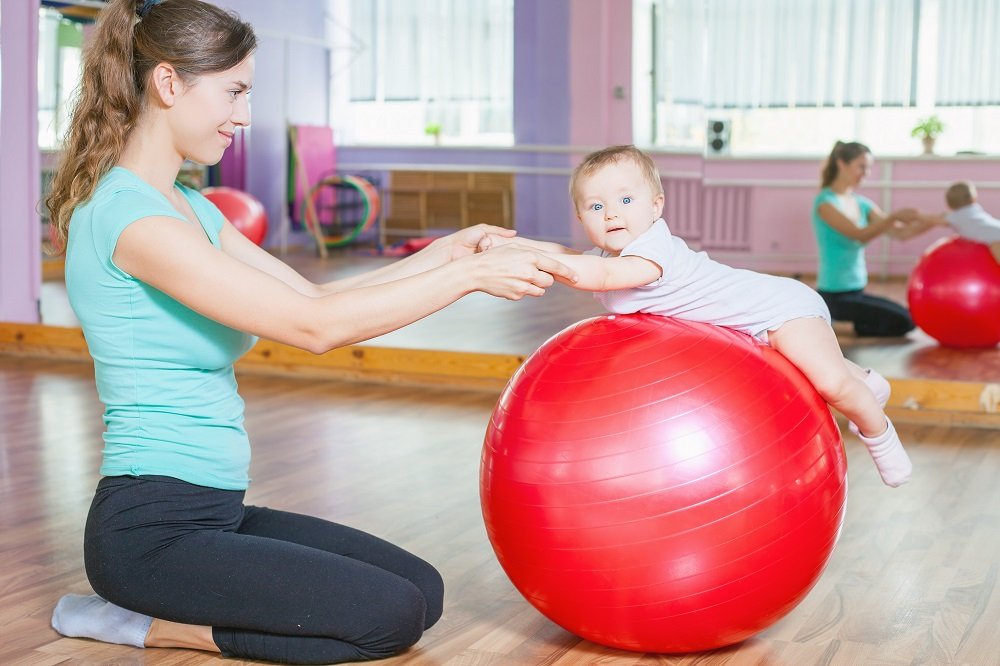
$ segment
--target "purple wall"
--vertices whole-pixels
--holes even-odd
[[[40,221],[35,207],[40,195],[40,159],[38,147],[37,104],[38,2],[23,0],[0,0],[0,43],[2,47],[2,87],[0,91],[0,193],[0,321],[37,323],[39,319],[39,301],[41,286]]]
[[[514,0],[514,127],[515,143],[519,145],[570,145],[570,93],[571,77],[569,53],[569,30],[571,9],[569,0],[553,0],[546,2],[531,0]],[[550,237],[561,235],[571,214],[566,195],[566,177],[558,175],[520,175],[515,178],[515,195],[514,218],[519,232],[527,236]],[[519,165],[539,169],[563,170],[569,167],[569,156],[565,154],[531,152],[519,154]]]
[[[329,51],[323,46],[326,39],[326,0],[297,0],[293,3],[270,0],[216,0],[217,4],[233,10],[257,29],[259,46],[257,51],[254,87],[251,96],[251,126],[246,143],[245,189],[263,202],[269,218],[269,230],[265,245],[279,246],[283,203],[285,198],[286,128],[288,124],[328,124]],[[311,242],[305,234],[300,237],[293,235],[286,242],[307,244]],[[238,167],[229,162],[230,173],[239,173]]]

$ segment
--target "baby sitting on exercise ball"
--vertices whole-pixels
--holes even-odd
[[[830,322],[830,312],[819,294],[800,281],[730,267],[713,260],[704,252],[696,252],[671,232],[663,218],[664,195],[659,173],[651,158],[633,145],[611,147],[589,154],[570,176],[570,192],[577,215],[595,249],[582,254],[555,243],[488,234],[479,242],[479,251],[506,244],[524,245],[556,258],[573,269],[579,279],[568,286],[596,293],[608,311],[620,314],[641,312],[709,323],[738,330],[758,338],[780,352],[807,377],[825,401],[848,418],[852,429],[869,449],[884,483],[896,487],[910,479],[911,463],[894,428],[883,412],[891,387],[875,370],[863,369],[844,358]]]
[[[952,227],[960,237],[973,241],[987,244],[994,259],[1000,264],[1000,221],[992,216],[978,203],[977,190],[971,182],[960,181],[952,184],[945,192],[945,199],[950,212],[936,215],[923,214],[918,216],[918,222],[927,225],[947,225]]]

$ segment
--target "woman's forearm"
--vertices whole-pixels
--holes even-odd
[[[392,281],[402,279],[443,266],[452,259],[451,250],[444,243],[438,244],[433,243],[419,252],[397,260],[375,269],[318,285],[321,294],[331,294],[350,289],[381,284]]]

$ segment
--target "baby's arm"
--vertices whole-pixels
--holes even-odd
[[[949,223],[944,213],[936,214],[917,213],[908,220],[898,220],[888,232],[890,236],[898,240],[907,240],[923,233],[936,226],[947,226]]]
[[[578,275],[577,282],[564,282],[575,289],[597,292],[639,287],[650,283],[660,278],[662,274],[662,268],[652,261],[638,256],[606,257],[583,254],[553,254],[551,255]]]
[[[476,250],[482,252],[494,247],[509,244],[519,245],[540,252],[553,258],[573,270],[578,276],[577,282],[569,282],[556,277],[556,279],[576,289],[596,292],[632,288],[648,284],[660,278],[662,274],[662,268],[650,260],[636,256],[614,257],[604,257],[584,254],[560,244],[521,237],[504,237],[493,234],[486,234]]]
[[[932,226],[946,226],[950,224],[947,219],[946,213],[930,214],[921,213],[916,218],[916,222]]]

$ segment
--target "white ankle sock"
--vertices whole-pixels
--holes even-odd
[[[882,375],[870,368],[867,368],[864,381],[872,391],[881,407],[885,407],[891,394],[891,387],[888,381]]]
[[[870,368],[865,368],[866,375],[863,381],[870,389],[875,396],[880,406],[884,408],[887,403],[891,393],[891,387],[888,381],[882,375]],[[848,425],[849,429],[853,434],[859,435],[859,427],[854,423],[849,421]]]
[[[54,629],[64,636],[89,638],[105,642],[144,647],[145,638],[152,621],[151,617],[121,608],[96,595],[80,595],[70,594],[62,597],[57,604],[53,613],[51,622]]]
[[[886,418],[887,426],[885,432],[874,437],[867,437],[862,432],[858,435],[860,439],[868,448],[884,483],[892,487],[898,487],[909,480],[912,472],[912,464],[899,438],[891,421]]]

